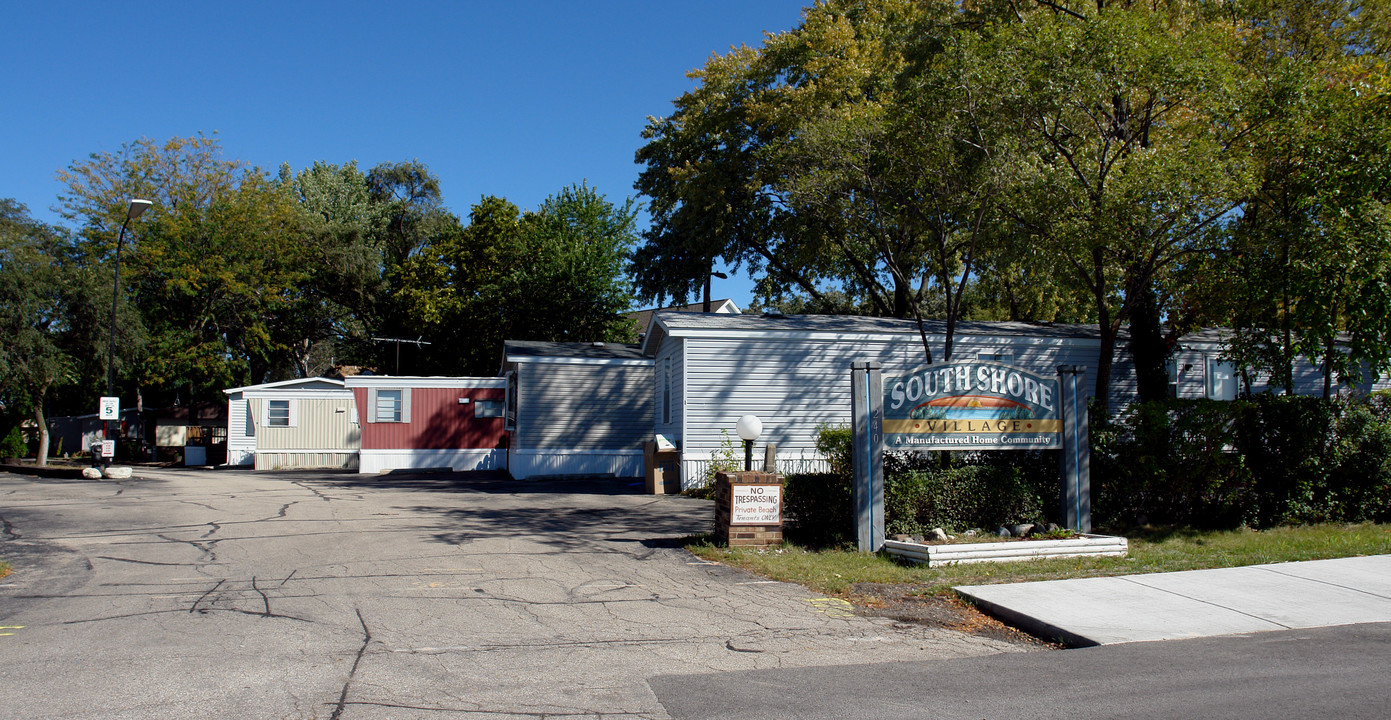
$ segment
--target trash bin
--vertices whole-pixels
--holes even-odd
[[[644,459],[646,490],[647,494],[676,494],[681,491],[679,461],[680,453],[673,443],[659,435],[656,440],[644,442]]]

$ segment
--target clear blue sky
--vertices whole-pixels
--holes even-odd
[[[765,32],[784,32],[800,22],[802,0],[728,0],[617,2],[227,2],[53,2],[8,3],[0,52],[0,195],[24,202],[38,219],[56,224],[57,171],[96,152],[113,151],[132,140],[217,133],[226,155],[272,171],[285,162],[297,171],[317,160],[339,163],[355,160],[363,171],[384,161],[421,160],[440,178],[446,205],[461,217],[484,194],[502,196],[523,207],[532,207],[567,184],[586,181],[617,203],[631,195],[639,167],[632,162],[647,116],[669,114],[672,100],[693,86],[685,73],[732,46],[761,44]],[[738,276],[716,283],[714,293],[747,307],[752,282]]]

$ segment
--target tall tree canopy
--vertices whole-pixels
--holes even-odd
[[[831,0],[808,7],[798,28],[713,58],[691,74],[698,86],[675,100],[671,116],[650,119],[636,160],[643,167],[636,187],[650,199],[653,223],[635,254],[634,277],[640,297],[688,298],[718,262],[748,268],[762,300],[826,311],[945,319],[948,331],[940,353],[923,343],[927,360],[950,359],[954,321],[965,316],[1096,322],[1103,343],[1095,393],[1105,404],[1118,340],[1127,328],[1145,397],[1165,392],[1163,321],[1182,327],[1201,320],[1246,325],[1268,346],[1273,327],[1298,325],[1281,357],[1302,353],[1341,373],[1383,362],[1383,229],[1381,207],[1386,15],[1380,2],[1107,3],[1096,1],[952,4],[881,0]],[[1274,228],[1278,196],[1301,218],[1298,231],[1281,219],[1284,237],[1302,241],[1303,261],[1260,226]],[[1311,64],[1291,49],[1313,38],[1329,59]],[[1301,284],[1296,297],[1253,303],[1249,296]],[[1275,147],[1300,148],[1298,168]],[[1338,333],[1349,333],[1350,345],[1333,348]]]
[[[427,337],[433,343],[423,354],[426,371],[488,375],[497,373],[503,341],[511,339],[572,342],[621,341],[631,333],[630,322],[622,315],[631,305],[631,292],[622,274],[636,236],[635,213],[629,202],[617,207],[587,185],[568,187],[545,200],[535,211],[523,212],[502,198],[486,197],[473,207],[468,226],[456,224],[434,237],[403,265],[398,299],[408,314],[409,334]]]
[[[77,362],[72,353],[72,314],[81,312],[90,318],[92,307],[76,307],[75,300],[82,297],[64,263],[65,241],[61,231],[34,220],[25,206],[10,199],[0,199],[0,339],[0,420],[15,421],[26,414],[35,421],[39,430],[39,465],[45,464],[48,447],[48,435],[45,417],[45,402],[56,387],[75,382]],[[12,427],[0,422],[0,432],[8,432]]]
[[[961,26],[954,6],[893,0],[839,0],[808,7],[801,27],[769,38],[761,49],[740,48],[691,73],[702,84],[675,101],[675,114],[650,120],[637,161],[645,166],[636,186],[651,198],[653,223],[634,259],[638,293],[651,299],[684,298],[703,280],[715,258],[761,274],[759,292],[766,301],[805,295],[815,306],[842,312],[865,308],[876,314],[921,319],[928,314],[947,318],[948,334],[940,357],[950,358],[952,329],[963,312],[964,291],[982,255],[998,247],[999,198],[1011,154],[998,131],[1002,118],[985,99],[977,45]],[[935,355],[924,334],[924,352],[930,360]]]
[[[306,281],[309,264],[300,237],[300,216],[286,187],[237,161],[224,159],[215,138],[199,136],[160,143],[145,139],[126,145],[116,152],[99,153],[58,173],[67,188],[58,205],[63,216],[81,224],[78,251],[83,266],[109,272],[129,198],[146,198],[155,204],[132,228],[125,251],[120,302],[134,302],[140,318],[119,344],[118,376],[133,395],[154,388],[158,402],[219,398],[224,387],[263,381],[292,362],[293,322],[286,322]]]

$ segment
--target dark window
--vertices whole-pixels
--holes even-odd
[[[290,400],[268,400],[267,419],[267,425],[273,427],[286,427],[290,426]]]

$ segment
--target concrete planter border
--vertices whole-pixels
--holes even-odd
[[[1128,551],[1128,541],[1124,537],[1090,534],[1084,534],[1080,537],[1060,540],[1023,540],[1015,542],[996,542],[932,545],[886,540],[883,548],[891,555],[932,567],[953,564],[1026,560],[1066,557],[1081,557],[1126,556]]]

